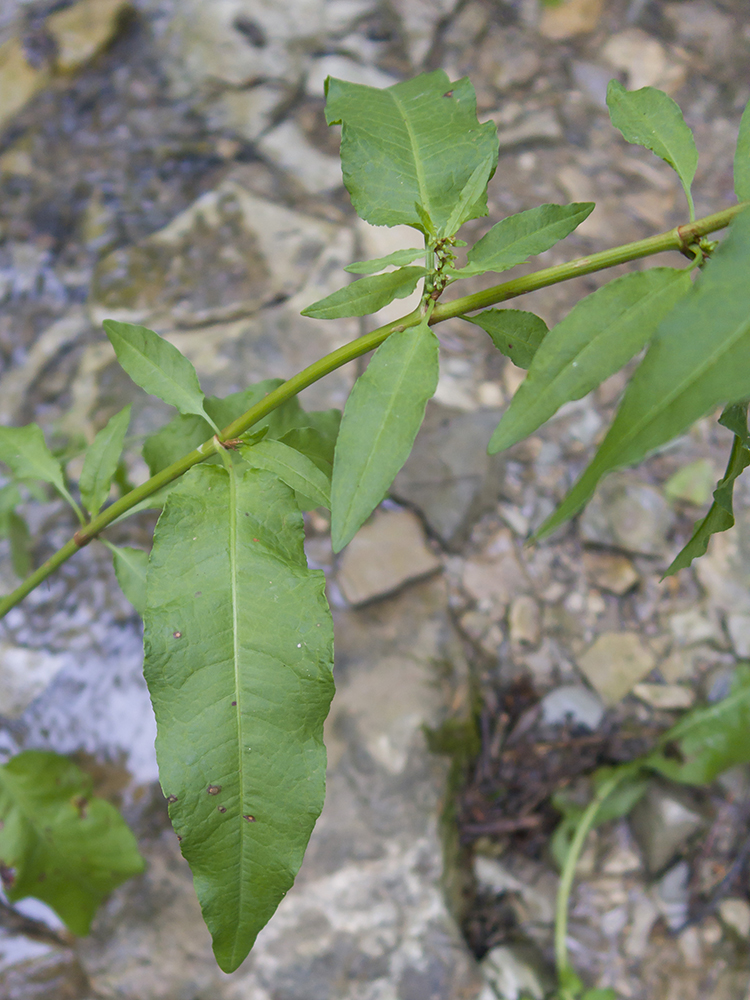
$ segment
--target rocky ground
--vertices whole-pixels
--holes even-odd
[[[0,634],[1,750],[40,746],[77,754],[137,830],[149,871],[112,895],[88,940],[71,943],[40,904],[0,907],[0,995],[11,1000],[387,1000],[540,999],[549,985],[556,871],[549,852],[555,787],[579,788],[592,767],[639,753],[688,706],[725,695],[738,660],[750,656],[750,491],[739,482],[737,529],[716,539],[695,569],[659,582],[723,471],[729,435],[709,417],[640,468],[609,477],[577,524],[532,549],[523,542],[560,500],[602,436],[625,383],[621,374],[563,410],[538,434],[491,460],[485,443],[523,374],[493,350],[484,333],[457,320],[441,325],[441,380],[413,454],[388,499],[338,560],[332,557],[325,518],[310,517],[308,555],[328,575],[337,631],[337,696],[329,723],[329,795],[299,879],[243,968],[229,977],[218,972],[156,780],[151,711],[140,673],[140,625],[112,579],[107,551],[93,544],[6,618]],[[40,421],[57,443],[88,441],[116,409],[135,401],[128,474],[135,483],[147,476],[137,446],[168,414],[119,371],[99,325],[106,316],[142,322],[164,334],[195,362],[206,392],[224,395],[261,378],[290,374],[365,328],[356,319],[322,323],[299,316],[300,309],[341,284],[341,265],[405,246],[402,232],[372,229],[355,218],[340,180],[336,130],[324,126],[322,84],[328,74],[381,87],[430,67],[473,78],[481,117],[497,122],[502,155],[490,191],[490,221],[545,201],[595,200],[598,208],[573,236],[541,257],[547,265],[667,229],[687,218],[676,176],[649,152],[625,144],[609,124],[603,99],[608,79],[664,88],[680,102],[701,154],[694,189],[698,216],[733,203],[731,162],[740,113],[750,97],[750,21],[744,0],[575,0],[547,9],[535,0],[92,0],[40,2],[4,0],[0,19],[0,422]],[[572,907],[569,949],[582,976],[634,1000],[746,1000],[750,981],[746,855],[749,777],[740,770],[699,795],[655,782],[630,819],[602,827],[587,841]],[[466,718],[479,692],[480,748],[458,788],[447,758],[428,752],[423,727]],[[532,294],[517,303],[553,323],[579,298],[611,276],[594,275]],[[74,525],[52,502],[28,508],[36,562],[68,538]],[[304,393],[310,406],[341,406],[357,372],[345,369]],[[113,528],[113,537],[145,545],[153,517]],[[4,590],[16,583],[7,553],[0,550]]]

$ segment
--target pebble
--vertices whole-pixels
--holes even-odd
[[[750,939],[750,905],[745,898],[731,897],[722,900],[719,904],[718,910],[722,923],[739,937],[745,939]]]
[[[633,90],[648,86],[652,86],[669,91],[676,91],[684,81],[686,73],[684,67],[670,59],[666,51],[659,41],[647,33],[637,28],[632,28],[614,35],[604,45],[602,53],[605,59],[615,68],[626,72],[628,76],[628,89]]]
[[[689,899],[689,886],[690,870],[687,862],[681,861],[666,872],[654,887],[653,898],[659,911],[671,930],[676,930],[683,926],[688,917]]]
[[[535,599],[527,595],[522,595],[512,600],[509,612],[509,622],[510,638],[512,643],[524,647],[534,647],[538,645],[541,637],[541,617],[539,607]]]
[[[630,827],[643,855],[647,870],[651,873],[657,872],[670,862],[687,844],[691,837],[705,826],[705,818],[695,807],[689,795],[681,789],[673,788],[654,782],[648,788],[645,794],[632,811],[629,818]]]
[[[686,611],[676,613],[670,616],[669,627],[676,643],[682,647],[692,646],[704,642],[717,639],[717,628],[712,620],[696,608],[692,608]]]
[[[481,970],[494,995],[505,1000],[543,1000],[549,987],[549,974],[542,964],[541,957],[536,955],[532,949],[517,945],[501,945],[490,950],[481,963]]]
[[[734,652],[739,657],[745,658],[750,657],[750,615],[746,614],[729,614],[726,619],[726,623]]]
[[[539,25],[539,31],[543,36],[556,41],[560,41],[591,32],[597,27],[604,8],[604,0],[567,0],[563,4],[551,6],[545,6]]]
[[[44,25],[56,42],[55,70],[62,73],[72,73],[78,70],[106,47],[116,34],[124,14],[132,9],[129,0],[81,0],[71,6],[50,15]]]
[[[588,650],[578,660],[578,666],[607,706],[614,706],[631,691],[633,686],[649,674],[655,665],[655,656],[635,632],[606,632],[599,636]]]
[[[626,556],[613,553],[583,551],[583,566],[588,578],[592,584],[611,593],[621,596],[631,590],[639,582],[639,575],[632,563]]]
[[[291,175],[311,194],[320,194],[327,191],[331,191],[343,185],[343,181],[340,162],[337,157],[329,156],[311,145],[301,128],[292,119],[288,119],[262,136],[257,143],[259,151],[273,163]]]
[[[615,473],[604,480],[582,515],[579,524],[581,537],[585,541],[619,548],[627,552],[656,556],[665,554],[668,548],[667,537],[675,524],[675,515],[671,507],[658,490],[625,474]]]
[[[581,726],[591,731],[597,730],[607,710],[595,693],[579,685],[565,685],[546,694],[540,704],[543,721],[550,725],[567,725]]]
[[[507,129],[498,130],[498,141],[501,152],[526,143],[542,141],[559,141],[563,136],[562,128],[556,114],[550,108],[528,114],[519,124]],[[488,116],[493,119],[493,114]]]
[[[708,503],[711,498],[718,478],[711,462],[707,459],[699,459],[681,468],[668,479],[663,488],[666,496],[671,500],[680,500],[698,506],[702,506]]]
[[[684,685],[673,684],[639,683],[633,687],[633,694],[651,707],[657,710],[670,710],[688,709],[692,707],[695,701],[695,693],[691,688]]]
[[[337,575],[338,584],[349,604],[358,605],[393,592],[405,584],[435,572],[442,567],[441,560],[427,547],[421,523],[416,515],[407,510],[378,510],[370,521],[360,529],[341,555]]]
[[[366,66],[346,56],[331,54],[313,60],[307,75],[305,89],[308,96],[319,98],[323,97],[325,80],[330,76],[344,81],[369,87],[382,88],[391,86],[399,82],[397,78],[385,73],[374,66]]]
[[[461,627],[468,637],[478,644],[487,655],[493,657],[497,656],[504,637],[501,627],[488,615],[476,610],[465,612],[460,619]]]
[[[45,649],[34,649],[15,646],[4,641],[0,646],[0,704],[2,708],[2,715],[8,718],[18,718],[38,695],[46,689],[52,680],[70,660],[70,655],[51,652]]]

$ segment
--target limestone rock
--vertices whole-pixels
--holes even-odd
[[[515,645],[526,648],[537,646],[541,636],[541,616],[539,607],[536,601],[530,595],[523,595],[514,599],[511,603],[509,613],[509,625],[511,642]]]
[[[669,91],[678,89],[686,76],[684,67],[670,59],[665,49],[656,38],[637,28],[632,28],[614,35],[604,44],[603,53],[606,60],[615,68],[626,71],[628,75],[628,89],[639,89],[646,86],[652,86]]]
[[[512,534],[508,529],[502,529],[495,534],[491,542],[480,556],[468,558],[464,564],[462,578],[463,586],[469,596],[475,600],[480,607],[493,610],[496,615],[500,615],[513,598],[529,586],[528,578],[523,567],[518,558]]]
[[[719,904],[718,910],[723,923],[739,937],[745,939],[750,938],[750,906],[746,899],[737,897],[723,899]]]
[[[691,688],[685,685],[673,684],[639,683],[633,687],[633,694],[656,710],[685,710],[691,708],[695,701],[695,693]]]
[[[603,481],[582,515],[580,521],[580,533],[583,540],[603,545],[613,546],[629,552],[654,556],[663,555],[667,549],[667,536],[675,524],[675,516],[669,504],[654,487],[636,480],[626,474],[615,473]]]
[[[293,120],[286,120],[262,136],[258,142],[259,151],[276,165],[291,175],[310,193],[317,194],[342,186],[343,180],[339,158],[327,155],[312,146],[298,125]]]
[[[68,74],[77,71],[107,46],[116,34],[122,17],[131,7],[129,0],[80,0],[71,6],[50,15],[45,24],[56,43],[55,70]]]
[[[544,964],[542,957],[532,948],[519,945],[501,945],[490,950],[481,963],[482,971],[495,996],[508,1000],[543,1000],[551,984],[551,976]]]
[[[654,887],[653,899],[671,931],[682,927],[688,918],[689,898],[689,885],[690,871],[687,862],[681,861],[666,872]]]
[[[578,661],[578,666],[607,706],[613,706],[628,694],[636,683],[648,675],[655,665],[655,656],[635,632],[607,632],[599,636],[593,644]]]
[[[738,657],[746,658],[750,656],[750,614],[729,614],[726,620],[727,629],[729,633],[734,651]]]
[[[545,7],[539,27],[540,33],[550,39],[559,41],[592,32],[597,26],[603,10],[604,4],[603,0],[567,0],[560,5]]]
[[[21,41],[15,38],[7,41],[0,48],[0,130],[4,129],[12,119],[33,97],[47,86],[52,78],[51,70],[47,67],[34,68],[28,61]]]
[[[5,1000],[81,1000],[89,996],[90,988],[87,976],[73,952],[55,948],[46,948],[36,945],[43,953],[37,957],[15,962],[0,970],[0,995]],[[34,949],[35,942],[25,938],[24,945],[27,952]],[[3,944],[10,944],[9,952],[13,952],[13,943],[6,940]]]
[[[658,872],[677,856],[693,835],[705,826],[704,817],[695,807],[691,798],[683,789],[664,785],[654,781],[648,788],[644,796],[631,812],[629,820],[632,832],[642,851],[647,870],[652,873]]]
[[[52,680],[63,668],[69,660],[69,656],[43,650],[19,647],[3,641],[0,645],[0,715],[10,718],[16,718],[21,715],[32,701],[46,689]]]
[[[433,573],[441,567],[441,561],[427,546],[421,524],[416,515],[407,510],[378,510],[370,521],[359,530],[342,554],[336,579],[345,597],[351,604],[358,605],[393,592],[406,583]]]
[[[426,419],[416,439],[412,453],[390,489],[393,496],[419,508],[432,531],[452,550],[459,547],[476,519],[494,506],[499,490],[504,463],[501,457],[487,455],[486,447],[501,414],[490,409],[461,414],[435,404],[428,404]]]
[[[619,554],[600,552],[584,551],[583,556],[583,565],[588,579],[596,586],[611,593],[621,596],[633,588],[639,582],[639,575],[629,558]]]

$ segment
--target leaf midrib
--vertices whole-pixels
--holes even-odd
[[[408,119],[403,103],[393,90],[389,90],[390,95],[403,120],[409,140],[413,157],[418,186],[423,205],[428,216],[432,219],[431,207],[425,174],[419,153],[419,148],[411,124]]]

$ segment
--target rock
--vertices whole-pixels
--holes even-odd
[[[541,637],[541,618],[539,606],[532,596],[522,595],[511,602],[509,613],[509,626],[511,643],[521,647],[534,647],[538,645]]]
[[[689,904],[689,885],[690,871],[687,862],[681,861],[664,874],[654,887],[653,898],[656,905],[671,930],[676,930],[683,926],[688,918]]]
[[[409,510],[378,510],[370,521],[360,529],[345,549],[340,559],[337,575],[338,584],[349,603],[358,605],[393,592],[406,583],[428,575],[441,568],[441,560],[427,547],[420,520]]]
[[[723,923],[740,938],[746,939],[750,938],[750,905],[745,898],[734,897],[723,899],[719,904],[718,909],[719,915]]]
[[[734,651],[738,657],[746,658],[750,656],[750,615],[746,614],[729,614],[726,620],[727,629],[729,633]]]
[[[480,890],[498,895],[510,894],[517,898],[520,905],[515,908],[521,921],[540,926],[552,926],[555,918],[555,907],[558,879],[547,869],[539,863],[512,855],[502,861],[476,854],[473,863],[474,875]]]
[[[684,81],[686,74],[685,67],[672,61],[664,48],[654,37],[639,29],[634,28],[612,35],[603,47],[603,56],[614,67],[628,73],[628,89],[634,90],[647,86],[652,86],[669,91],[676,91]]]
[[[557,117],[552,109],[544,109],[537,112],[533,112],[526,116],[520,123],[509,128],[498,130],[498,137],[499,147],[501,151],[509,150],[517,146],[532,142],[545,141],[559,141],[563,136],[563,132]]]
[[[675,516],[669,504],[656,489],[649,485],[635,480],[626,474],[614,473],[602,482],[580,518],[580,534],[584,541],[617,547],[628,552],[657,556],[665,554],[668,547],[666,537],[675,525]]]
[[[540,33],[550,39],[557,41],[565,40],[583,34],[592,32],[598,25],[604,6],[603,0],[568,0],[560,5],[545,6],[539,26]]]
[[[613,706],[628,694],[636,683],[649,674],[655,665],[655,657],[635,632],[608,632],[601,634],[583,656],[579,658],[577,665],[598,693],[607,706]]]
[[[393,6],[399,17],[412,65],[417,70],[422,64],[432,45],[438,23],[447,17],[457,6],[458,0],[393,0]]]
[[[750,589],[747,585],[750,562],[746,554],[750,537],[750,514],[743,509],[735,510],[736,524],[734,530],[712,535],[707,553],[694,563],[694,571],[707,596],[709,604],[721,613],[728,613],[750,615]]]
[[[546,694],[540,704],[543,721],[550,725],[566,725],[581,726],[591,731],[597,730],[607,710],[595,693],[579,685],[565,685]]]
[[[666,786],[654,781],[631,813],[629,819],[632,832],[642,851],[647,869],[652,874],[665,867],[685,847],[692,836],[705,826],[705,818],[694,806],[692,798],[681,789]]]
[[[503,614],[505,608],[518,593],[529,586],[526,573],[516,554],[512,533],[507,529],[501,529],[494,537],[491,543],[480,556],[470,558],[465,561],[462,576],[462,584],[468,595],[477,602],[480,608],[491,610],[497,617]]]
[[[497,997],[507,1000],[543,1000],[551,984],[551,977],[540,955],[533,948],[519,945],[501,945],[490,950],[480,964],[484,977]]]
[[[45,650],[19,647],[3,641],[0,645],[0,714],[8,718],[17,718],[48,686],[54,677],[60,672],[70,659],[69,655],[54,653]]]
[[[306,92],[310,97],[319,98],[323,97],[325,80],[329,76],[355,84],[379,88],[386,88],[399,82],[398,78],[391,76],[374,66],[364,65],[346,56],[333,54],[329,54],[316,59],[312,63],[308,72],[306,82]]]
[[[255,86],[248,89],[230,89],[219,95],[206,109],[207,122],[212,129],[230,131],[241,138],[253,142],[271,126],[276,110],[292,96],[284,84],[274,82]]]
[[[475,610],[467,612],[461,616],[460,623],[462,629],[471,640],[480,646],[483,651],[490,657],[496,657],[504,638],[502,629],[490,616]]]
[[[676,643],[681,647],[693,646],[703,642],[714,640],[718,638],[716,625],[696,608],[692,608],[687,611],[676,613],[670,616],[669,626]]]
[[[0,996],[5,1000],[83,1000],[91,994],[88,978],[78,959],[71,950],[49,949],[39,957],[16,962],[0,970]],[[26,939],[28,945],[33,943]],[[6,946],[7,940],[2,943]]]
[[[632,910],[631,925],[626,938],[624,948],[625,953],[629,958],[642,959],[648,949],[648,940],[653,926],[659,915],[659,910],[650,895],[645,894],[643,889],[639,887],[632,891],[633,903]]]
[[[583,566],[587,576],[591,583],[599,588],[620,596],[632,589],[639,582],[639,575],[632,563],[628,558],[622,555],[611,553],[584,551],[583,556]]]
[[[633,688],[633,694],[653,708],[659,710],[670,710],[688,709],[692,707],[695,701],[695,693],[691,688],[684,685],[672,684],[638,683]]]
[[[0,46],[0,132],[4,129],[21,109],[37,94],[49,84],[52,78],[52,73],[48,66],[34,67],[27,60],[22,42],[14,37]]]
[[[50,15],[45,22],[45,27],[56,42],[55,70],[62,73],[73,73],[81,68],[108,45],[117,33],[123,17],[132,8],[129,0],[80,0],[71,6]]]
[[[717,475],[711,462],[707,459],[700,459],[683,467],[671,476],[664,485],[664,493],[671,500],[681,500],[699,506],[707,504],[710,500],[717,481]]]
[[[510,87],[527,83],[540,73],[543,64],[538,54],[534,49],[526,48],[511,48],[505,54],[491,79],[496,89],[502,92]]]
[[[331,191],[343,185],[343,180],[339,158],[327,155],[312,146],[299,126],[292,120],[288,119],[260,138],[257,144],[259,151],[272,162],[296,179],[310,194],[319,194],[325,191]]]
[[[391,494],[397,499],[413,505],[421,511],[429,527],[449,549],[455,550],[460,547],[475,520],[495,505],[505,462],[498,456],[488,456],[486,450],[489,439],[499,420],[499,412],[489,409],[460,414],[434,404],[428,404],[426,419],[416,439],[412,453],[391,488]]]

